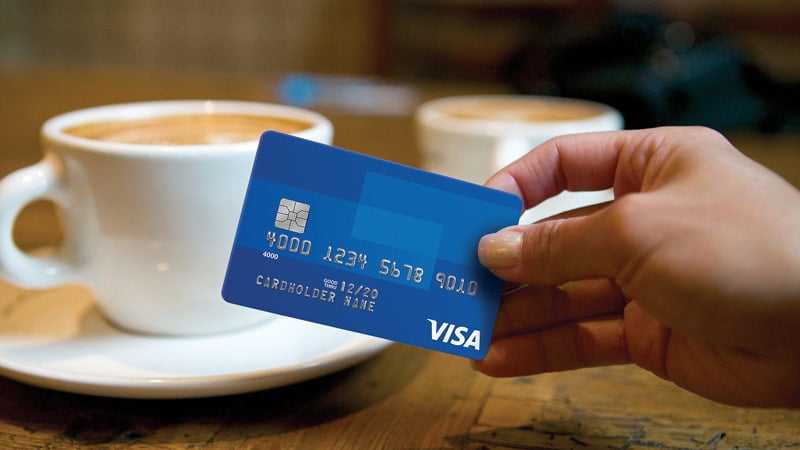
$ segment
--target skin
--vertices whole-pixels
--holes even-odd
[[[744,156],[717,132],[702,128],[675,127],[566,136],[550,140],[494,175],[486,185],[521,196],[527,209],[566,189],[573,191],[614,188],[615,202],[537,223],[508,228],[482,238],[479,248],[481,262],[511,285],[528,285],[503,297],[490,350],[484,360],[472,362],[475,369],[492,376],[516,376],[631,362],[704,397],[730,405],[800,407],[800,192],[775,174]]]

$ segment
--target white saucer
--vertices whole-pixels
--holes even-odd
[[[125,398],[190,398],[234,394],[272,388],[307,380],[343,369],[363,361],[389,345],[389,341],[283,317],[277,317],[257,326],[231,333],[194,337],[158,337],[126,333],[108,324],[97,311],[89,293],[80,287],[70,286],[41,291],[26,291],[0,280],[0,375],[41,387],[76,393]]]

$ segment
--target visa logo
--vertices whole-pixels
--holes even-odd
[[[440,325],[435,319],[427,319],[431,325],[431,340],[447,343],[456,346],[461,346],[465,348],[470,347],[474,348],[476,351],[480,350],[480,330],[472,330],[463,326],[457,326],[443,321]]]

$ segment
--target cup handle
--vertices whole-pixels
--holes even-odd
[[[0,180],[0,244],[0,276],[26,288],[40,288],[49,287],[75,279],[75,267],[62,257],[56,256],[31,256],[21,250],[13,240],[13,228],[17,218],[25,206],[36,200],[43,199],[51,200],[60,207],[65,206],[65,192],[63,180],[63,165],[54,157],[47,154],[43,160],[33,165],[19,169]]]

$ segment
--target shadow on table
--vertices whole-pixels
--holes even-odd
[[[84,444],[137,442],[160,443],[180,442],[185,444],[232,440],[243,441],[254,437],[282,434],[327,423],[342,418],[380,402],[401,390],[411,381],[425,361],[427,353],[412,351],[409,347],[394,345],[370,360],[349,369],[299,384],[247,394],[188,400],[133,400],[96,397],[65,393],[24,385],[0,376],[0,422],[21,423],[29,433],[43,432],[50,436],[61,434],[67,442]],[[387,364],[396,369],[391,371],[384,370]]]

